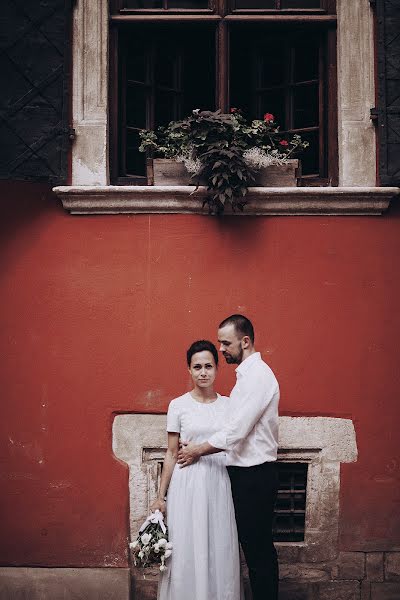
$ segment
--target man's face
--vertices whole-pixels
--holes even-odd
[[[218,330],[218,341],[220,345],[219,350],[223,355],[228,364],[241,364],[243,356],[242,339],[237,337],[235,328],[233,324],[228,324]]]

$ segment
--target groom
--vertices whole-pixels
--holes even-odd
[[[277,490],[278,409],[279,387],[273,372],[254,348],[254,330],[251,322],[242,315],[235,314],[223,320],[218,329],[218,338],[220,350],[228,364],[237,364],[236,372],[237,380],[230,396],[231,415],[224,428],[212,435],[207,442],[197,445],[184,443],[178,455],[178,462],[183,468],[195,462],[202,456],[222,451],[227,451],[227,467],[230,478],[239,538],[248,566],[253,600],[278,600],[278,560],[272,537],[272,522]]]

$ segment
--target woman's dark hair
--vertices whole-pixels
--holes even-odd
[[[215,345],[211,342],[207,340],[200,340],[193,342],[187,351],[187,363],[189,368],[191,364],[191,360],[193,355],[199,352],[205,351],[209,351],[213,355],[216,366],[218,366],[218,353]]]

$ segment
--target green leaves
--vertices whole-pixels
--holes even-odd
[[[206,202],[210,213],[222,213],[227,202],[231,204],[233,210],[243,210],[246,203],[247,189],[253,179],[253,169],[244,161],[243,154],[251,148],[258,148],[273,155],[288,157],[307,148],[309,142],[303,142],[298,134],[291,136],[281,134],[270,113],[266,113],[263,120],[253,120],[249,125],[238,109],[234,109],[232,114],[225,114],[220,111],[202,111],[195,109],[189,117],[179,121],[171,121],[167,127],[160,127],[155,131],[140,131],[141,144],[139,150],[154,155],[160,155],[166,158],[176,158],[184,156],[187,160],[201,161],[201,176],[208,182]]]

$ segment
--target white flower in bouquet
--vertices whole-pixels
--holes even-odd
[[[141,540],[143,544],[144,545],[146,546],[150,541],[152,538],[151,534],[145,533],[141,536]]]
[[[165,538],[161,538],[158,542],[158,546],[161,547],[159,548],[166,547],[168,542],[167,541]]]
[[[136,541],[130,543],[129,546],[131,550],[135,550],[139,544],[138,540],[134,540]]]
[[[164,558],[168,558],[170,555],[171,557],[172,551],[173,550],[167,549],[165,552],[164,556],[166,557]]]

